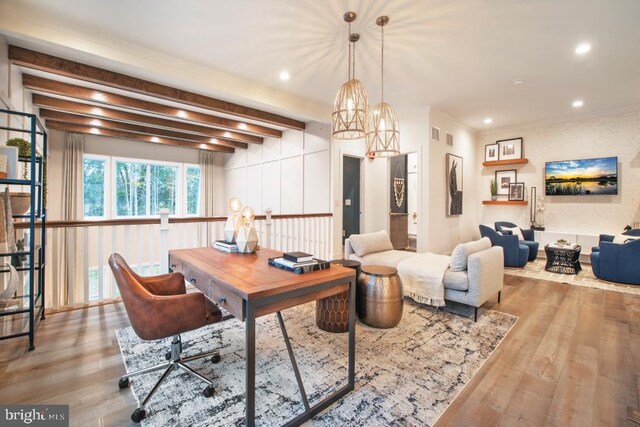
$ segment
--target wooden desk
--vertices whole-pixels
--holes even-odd
[[[245,321],[246,389],[246,425],[251,426],[255,425],[255,318],[276,312],[306,411],[295,417],[286,425],[300,425],[344,396],[354,388],[355,374],[355,271],[344,267],[333,265],[328,269],[300,275],[268,266],[268,258],[281,256],[282,252],[263,248],[252,254],[230,254],[210,248],[198,248],[169,251],[169,265],[171,270],[182,273],[186,279],[210,298],[237,318]],[[348,384],[314,405],[309,405],[280,311],[285,309],[340,293],[349,290],[349,331]]]

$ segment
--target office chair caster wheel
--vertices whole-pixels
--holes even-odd
[[[219,362],[220,362],[221,358],[222,357],[218,354],[215,355],[211,357],[211,362],[215,364]]]
[[[203,391],[203,393],[204,397],[208,398],[213,396],[215,392],[215,388],[212,386],[207,386]]]
[[[142,409],[138,408],[132,413],[131,418],[131,420],[135,423],[140,423],[145,417],[146,419],[146,411]]]
[[[118,384],[120,389],[128,388],[130,383],[129,378],[120,378],[119,382]]]

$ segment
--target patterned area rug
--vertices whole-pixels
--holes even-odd
[[[505,274],[510,275],[550,281],[573,285],[612,291],[626,293],[636,295],[640,295],[640,286],[621,284],[601,280],[595,277],[590,264],[585,263],[581,263],[582,269],[577,275],[556,273],[545,271],[546,259],[539,258],[534,261],[528,263],[524,268],[505,268]]]
[[[380,425],[432,425],[487,359],[516,322],[516,317],[490,310],[480,310],[477,324],[473,322],[472,309],[459,305],[437,310],[405,300],[402,322],[394,329],[373,329],[358,322],[356,336],[356,389],[310,421],[307,425],[333,426]],[[182,335],[185,357],[220,347],[222,361],[215,365],[205,359],[189,364],[197,371],[213,380],[217,391],[211,399],[202,396],[203,384],[180,372],[173,373],[148,404],[144,426],[183,426],[244,425],[244,324],[233,319]],[[315,324],[315,304],[311,303],[284,311],[283,315],[311,405],[346,383],[347,367],[347,334],[331,334],[318,329]],[[270,426],[281,425],[304,409],[275,314],[262,317],[257,320],[256,424]],[[147,342],[140,340],[130,327],[116,331],[127,372],[162,362],[170,340]],[[131,387],[138,402],[146,395],[159,377],[157,372],[132,379]]]

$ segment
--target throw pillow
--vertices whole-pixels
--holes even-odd
[[[468,261],[468,257],[474,253],[491,248],[491,242],[488,237],[484,237],[479,240],[457,245],[451,255],[450,268],[451,272],[463,271],[467,270]]]
[[[640,239],[640,236],[632,236],[623,234],[619,234],[614,237],[613,242],[614,243],[622,244],[639,239]]]
[[[389,237],[386,231],[382,230],[374,233],[357,234],[349,236],[349,241],[351,246],[358,257],[362,257],[368,254],[389,250],[393,250],[393,247]]]
[[[508,228],[510,227],[502,227],[501,229],[504,231],[509,231],[511,235],[512,234],[518,236],[518,240],[525,240],[522,232],[520,228],[518,227]]]

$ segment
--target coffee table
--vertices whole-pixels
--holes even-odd
[[[578,274],[578,272],[582,270],[579,258],[582,246],[578,245],[569,246],[571,245],[564,246],[556,244],[549,244],[544,247],[547,260],[545,268],[546,271],[565,274]]]

